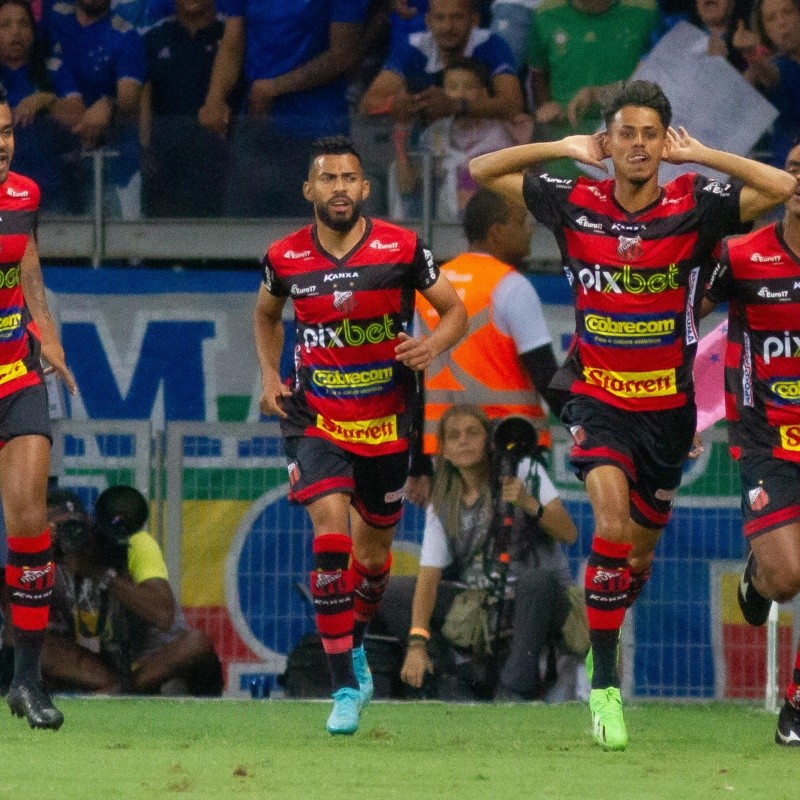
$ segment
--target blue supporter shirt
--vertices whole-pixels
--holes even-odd
[[[428,30],[410,34],[407,39],[389,53],[384,69],[394,72],[404,77],[408,91],[417,92],[434,85],[441,86],[444,66],[432,34]],[[485,29],[477,28],[471,32],[463,55],[480,61],[486,65],[491,78],[501,74],[516,75],[517,69],[513,54],[508,44],[500,37]]]
[[[54,89],[58,97],[80,94],[88,107],[102,97],[116,97],[117,80],[129,77],[143,84],[146,78],[146,65],[141,37],[133,27],[118,16],[107,16],[87,26],[79,25],[72,5],[58,2],[53,8],[50,20],[51,51],[48,66]]]
[[[780,113],[774,124],[771,142],[772,154],[772,164],[783,170],[789,152],[800,136],[800,63],[783,55],[776,58],[775,63],[779,70],[779,81],[777,85],[763,90],[768,99],[773,103]]]
[[[217,0],[218,11],[226,17],[244,17],[247,31],[244,71],[248,87],[254,80],[279,77],[316,57],[329,48],[329,28],[331,23],[347,23],[364,24],[370,0]],[[309,90],[275,98],[271,112],[272,122],[285,134],[312,138],[325,135],[348,132],[348,112],[345,76],[341,76],[328,83]]]

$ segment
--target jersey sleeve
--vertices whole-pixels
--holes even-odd
[[[414,69],[414,57],[415,53],[408,40],[399,40],[391,49],[383,66],[383,69],[397,74],[404,77],[412,73]]]
[[[432,252],[421,242],[417,240],[414,257],[411,265],[414,286],[417,290],[423,291],[433,286],[439,278],[440,272],[439,268],[434,259]]]
[[[426,516],[420,555],[420,566],[432,567],[444,569],[453,562],[453,558],[446,534],[439,518],[431,505],[427,507]]]
[[[541,463],[535,461],[534,469],[537,473],[540,479],[538,500],[542,506],[546,506],[553,500],[558,498],[558,492],[546,470]]]
[[[517,354],[525,353],[551,343],[552,339],[545,320],[540,299],[534,287],[528,279],[516,271],[512,271],[501,279],[492,293],[492,302],[494,322],[499,331],[513,338]]]
[[[706,295],[709,300],[716,305],[729,299],[733,290],[733,278],[728,248],[727,243],[724,242],[720,258],[712,274],[712,276],[706,291]]]
[[[62,44],[56,40],[48,57],[47,62],[47,69],[54,92],[60,98],[81,94],[74,75],[72,71],[64,58]]]
[[[166,564],[158,544],[152,536],[142,530],[132,536],[129,543],[128,556],[128,570],[134,583],[139,584],[149,579],[158,578],[168,580],[168,573]]]
[[[269,293],[276,297],[289,297],[289,292],[284,283],[278,276],[269,259],[269,254],[266,254],[262,260],[262,278],[264,286]]]
[[[143,84],[147,78],[147,66],[142,38],[139,32],[134,29],[125,32],[121,37],[122,41],[118,57],[116,75],[117,80],[124,79],[131,79]]]
[[[500,36],[492,35],[476,50],[475,56],[485,63],[492,78],[502,74],[516,75],[517,69],[516,60],[510,47]]]
[[[245,17],[245,0],[217,0],[216,5],[217,10],[224,18],[235,17]]]
[[[739,180],[726,183],[711,179],[697,174],[695,181],[694,190],[696,202],[701,218],[701,225],[700,229],[719,239],[731,234],[740,232],[742,225],[740,218],[740,198],[743,185]]]
[[[332,4],[331,17],[331,22],[338,23],[349,23],[362,24],[366,23],[368,8],[370,4],[369,0],[340,0]]]
[[[523,198],[528,209],[537,221],[554,232],[559,226],[562,216],[562,209],[574,186],[574,180],[553,177],[546,174],[536,175],[531,172],[526,172],[523,181]]]

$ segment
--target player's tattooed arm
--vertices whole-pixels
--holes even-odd
[[[21,263],[21,285],[26,304],[38,329],[41,342],[41,355],[64,382],[69,392],[74,395],[77,391],[77,386],[74,378],[65,361],[65,355],[57,333],[55,323],[48,307],[38,251],[34,238],[30,236]]]

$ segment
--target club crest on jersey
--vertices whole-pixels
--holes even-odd
[[[638,235],[631,237],[621,235],[619,238],[617,251],[620,256],[632,260],[636,260],[642,257],[643,253],[642,238]]]
[[[751,508],[754,511],[761,511],[769,502],[769,496],[762,486],[760,486],[748,491],[748,496]]]
[[[294,487],[294,486],[300,478],[300,474],[298,464],[295,462],[291,462],[287,468],[290,487]]]
[[[573,438],[575,444],[579,446],[583,444],[587,437],[585,430],[582,425],[574,425],[570,427],[570,432]]]
[[[344,313],[352,313],[355,309],[357,305],[353,291],[340,291],[334,290],[333,295],[333,304],[335,308]]]

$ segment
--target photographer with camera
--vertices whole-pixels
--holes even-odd
[[[148,515],[147,501],[135,488],[121,485],[108,488],[97,498],[93,523],[74,493],[58,489],[48,496],[48,517],[53,530],[56,571],[51,618],[43,650],[43,675],[53,689],[87,690],[108,693],[177,693],[201,696],[220,695],[222,688],[222,671],[210,638],[204,633],[189,628],[169,584],[166,564],[156,540],[144,529]]]
[[[578,532],[537,456],[536,433],[532,425],[520,417],[512,418],[527,440],[497,438],[507,419],[494,432],[487,416],[477,406],[456,404],[441,416],[438,433],[439,449],[433,478],[432,501],[427,510],[418,577],[414,578],[391,577],[381,612],[370,633],[386,632],[409,643],[400,678],[411,687],[419,688],[435,667],[427,650],[432,637],[438,640],[442,629],[452,644],[457,625],[453,618],[469,606],[470,591],[480,604],[474,608],[485,631],[484,642],[475,641],[472,649],[499,650],[499,633],[510,610],[511,637],[508,655],[499,673],[498,699],[523,700],[541,699],[545,691],[539,666],[542,654],[561,639],[561,630],[569,611],[568,587],[571,579],[562,544],[574,543]],[[495,687],[491,679],[480,689],[484,696],[491,695]]]

